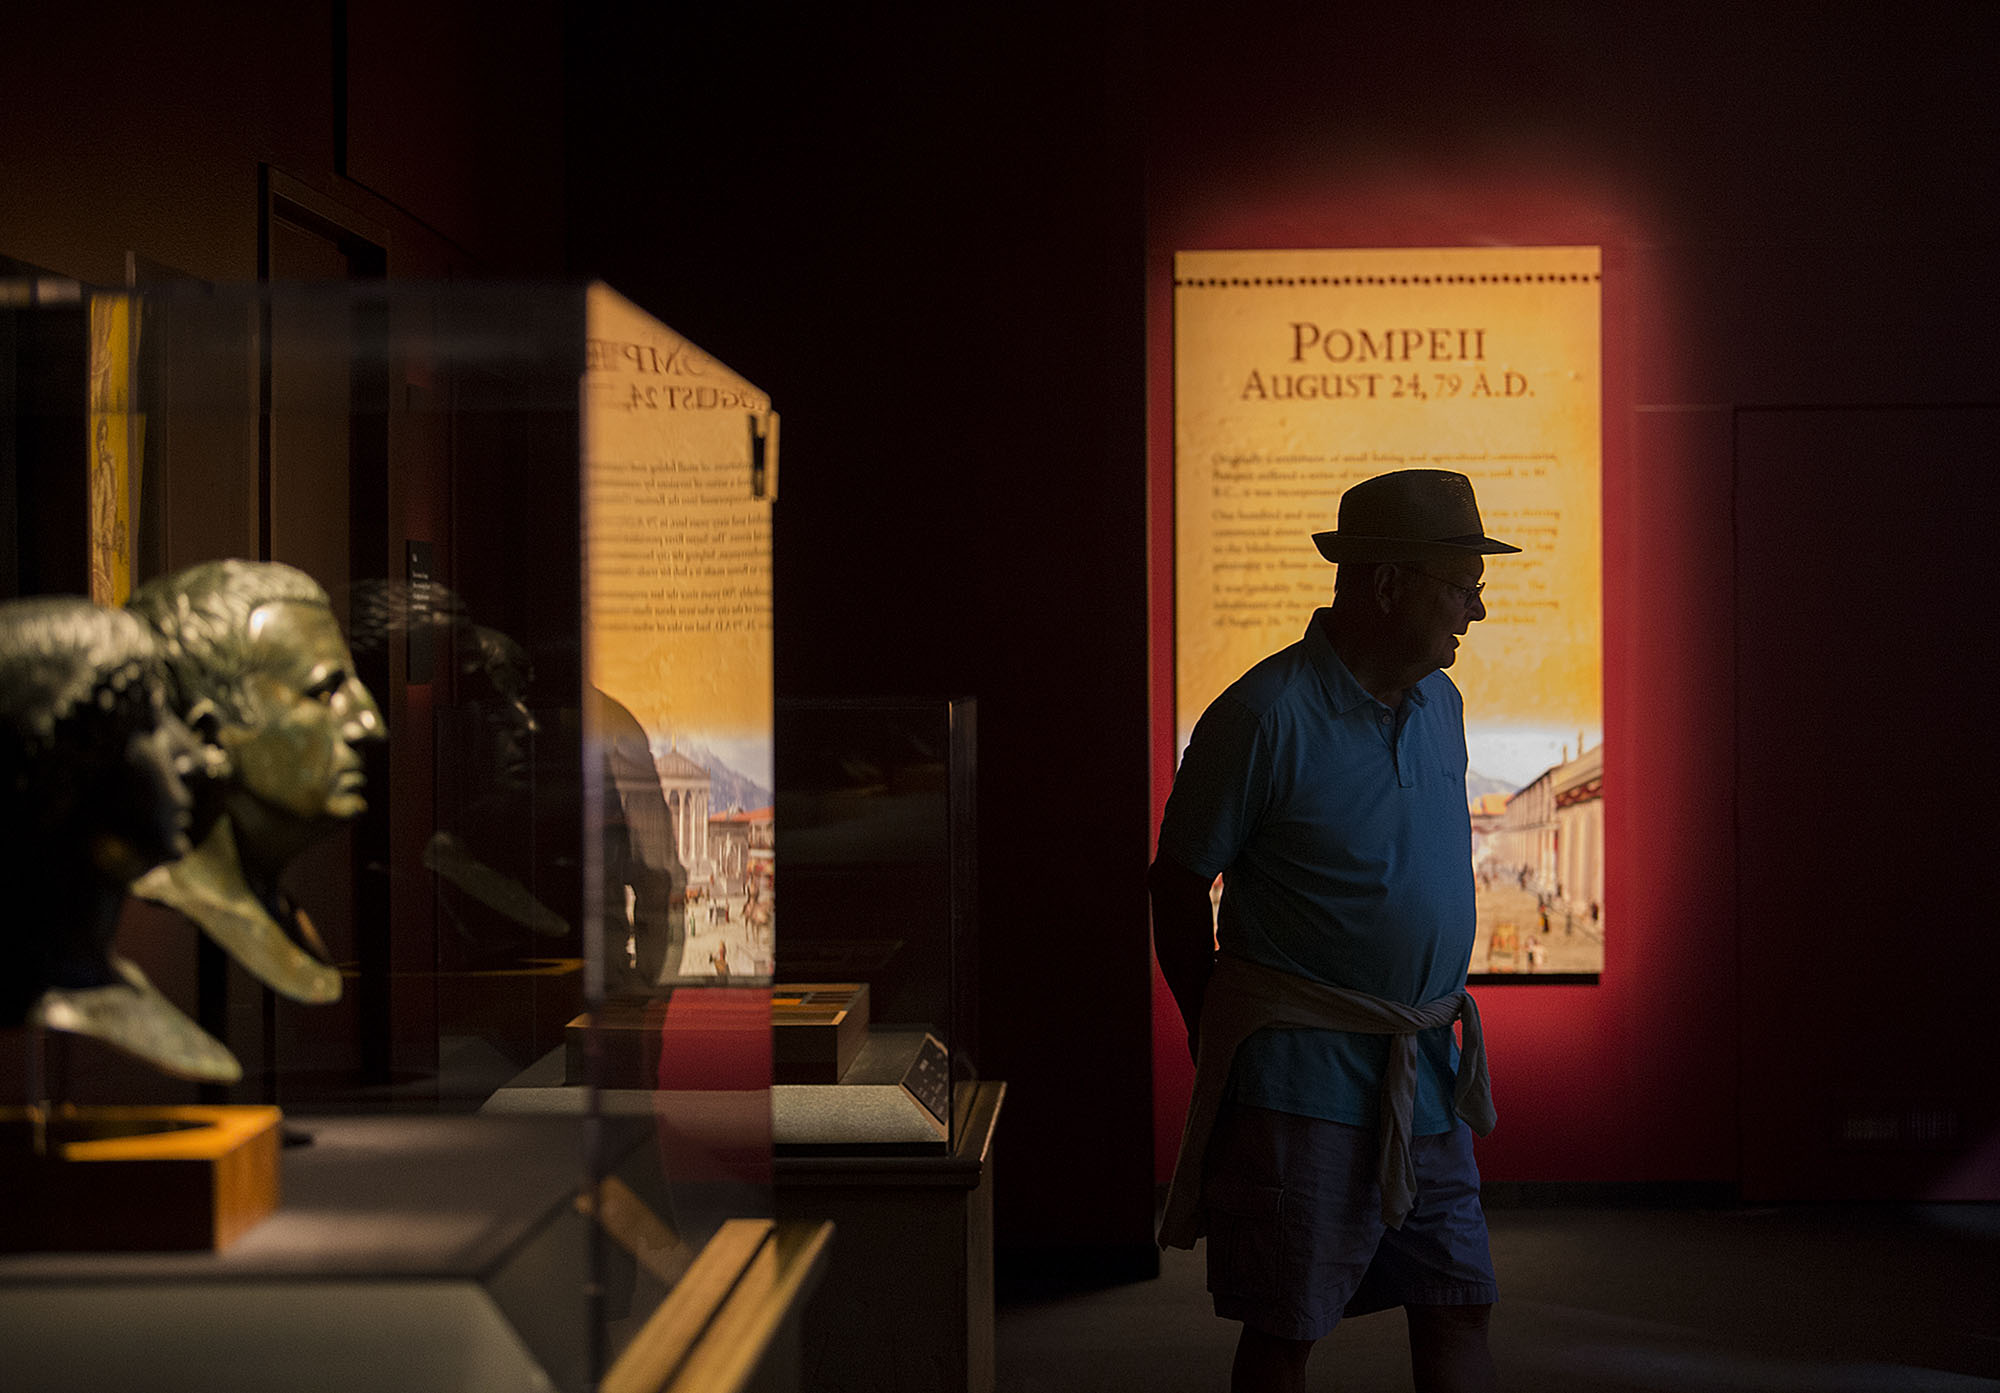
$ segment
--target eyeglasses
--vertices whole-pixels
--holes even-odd
[[[1467,585],[1455,582],[1439,575],[1412,566],[1407,569],[1428,577],[1457,594],[1463,607],[1469,610],[1479,600],[1486,586],[1486,582],[1482,581]]]

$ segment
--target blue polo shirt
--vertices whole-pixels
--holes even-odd
[[[1165,810],[1159,844],[1162,854],[1201,877],[1224,876],[1217,935],[1221,951],[1296,975],[1411,1005],[1463,987],[1473,944],[1475,915],[1461,694],[1441,671],[1424,677],[1395,712],[1362,689],[1333,650],[1322,610],[1315,613],[1302,640],[1261,661],[1214,701],[1194,729]],[[1237,1055],[1231,1096],[1244,1103],[1361,1126],[1374,1126],[1388,1037],[1299,1029],[1261,1031]],[[1448,1131],[1455,1125],[1450,1100],[1457,1050],[1449,1027],[1421,1034],[1413,1129],[1418,1136]]]

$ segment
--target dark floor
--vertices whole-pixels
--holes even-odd
[[[1503,1388],[1518,1393],[1630,1393],[1640,1390],[1726,1390],[1730,1393],[1895,1393],[2000,1390],[2000,1204],[1887,1207],[1659,1208],[1505,1207],[1488,1214],[1503,1299],[1494,1311],[1492,1339]],[[1167,1252],[1158,1280],[1061,1298],[1006,1301],[998,1316],[998,1393],[1136,1390],[1157,1393],[1226,1391],[1236,1327],[1213,1318],[1204,1289],[1201,1248]],[[1344,1324],[1314,1352],[1311,1387],[1353,1393],[1410,1388],[1402,1318],[1391,1311]]]

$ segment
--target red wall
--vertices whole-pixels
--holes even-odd
[[[1173,774],[1171,252],[1197,248],[1508,243],[1603,246],[1605,270],[1605,647],[1608,856],[1618,871],[1606,894],[1612,933],[1598,986],[1498,986],[1479,993],[1496,1063],[1496,1095],[1504,1123],[1480,1151],[1491,1179],[1730,1179],[1734,1163],[1734,901],[1727,785],[1712,776],[1730,762],[1729,730],[1705,706],[1729,685],[1728,489],[1699,487],[1701,462],[1729,459],[1700,449],[1712,413],[1636,412],[1633,396],[1634,321],[1657,334],[1662,286],[1642,284],[1631,248],[1645,236],[1607,190],[1519,190],[1503,183],[1411,190],[1391,178],[1363,186],[1315,184],[1189,215],[1154,205],[1149,340],[1154,582],[1155,821]],[[1156,977],[1156,1076],[1162,1165],[1169,1168],[1191,1076],[1177,1012]],[[1667,573],[1707,578],[1658,593],[1649,581]],[[1656,1032],[1685,1042],[1673,1051],[1651,1047]]]
[[[1171,254],[1184,249],[1586,243],[1604,247],[1606,731],[1610,943],[1597,986],[1497,986],[1481,991],[1502,1123],[1479,1153],[1488,1180],[1737,1181],[1752,1198],[2000,1195],[1999,1122],[1970,1062],[1983,1054],[1968,1024],[1916,1046],[1963,967],[1990,974],[1993,935],[1948,908],[1984,892],[1964,836],[1912,838],[1907,811],[1933,776],[1908,771],[1973,758],[1981,787],[1994,764],[1953,722],[1901,722],[1902,749],[1854,727],[1853,675],[1797,656],[1840,651],[1845,593],[1875,563],[1914,577],[1870,611],[1904,619],[1860,626],[1954,709],[1982,707],[1992,665],[1940,647],[1931,617],[1955,601],[1930,552],[1984,550],[1946,486],[1969,462],[1931,468],[1863,559],[1842,550],[1831,521],[1871,509],[1864,481],[1898,478],[1893,423],[1820,470],[1802,414],[1991,402],[1994,353],[1958,286],[1992,287],[1994,122],[1961,50],[1975,17],[1947,10],[1894,30],[1817,21],[1809,41],[1775,18],[1606,19],[1546,6],[1502,29],[1264,9],[1162,25],[1152,35],[1147,257],[1154,823],[1173,775]],[[1167,1175],[1191,1077],[1177,1011],[1155,974],[1156,1163]],[[1884,883],[1914,887],[1926,940],[1884,953]],[[1855,894],[1855,855],[1893,844],[1903,859]],[[1851,1143],[1856,1112],[1905,1128],[1872,1153]],[[1739,439],[1748,411],[1776,422],[1772,449],[1746,457]],[[1790,535],[1782,498],[1812,490],[1810,541]],[[1753,586],[1783,554],[1804,585]],[[1961,414],[1926,439],[1970,443],[1978,430]],[[1948,1118],[1953,1136],[1925,1144],[1919,1115]],[[1780,622],[1798,639],[1778,661],[1765,641]]]

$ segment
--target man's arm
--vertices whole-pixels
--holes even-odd
[[[1148,875],[1156,955],[1168,985],[1180,1009],[1188,1033],[1190,1053],[1195,1054],[1202,1004],[1213,967],[1215,948],[1213,915],[1210,898],[1211,880],[1192,873],[1162,853],[1154,862]]]

